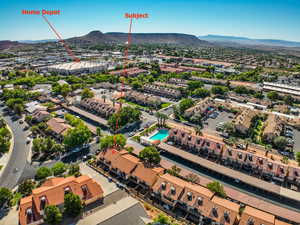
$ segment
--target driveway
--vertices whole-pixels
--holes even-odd
[[[12,121],[10,117],[11,116],[3,116],[3,117],[12,130],[14,137],[14,146],[13,151],[9,160],[4,170],[0,179],[0,186],[3,186],[11,189],[17,184],[23,173],[23,171],[27,163],[27,159],[29,152],[29,147],[26,143],[26,139],[28,134],[29,134],[29,131],[23,131],[24,124],[20,125],[18,121]],[[0,110],[0,114],[3,115],[3,107],[1,107]],[[17,172],[16,170],[17,167]]]
[[[294,145],[294,152],[300,152],[300,131],[295,129],[293,129],[294,135],[294,142],[295,140]]]

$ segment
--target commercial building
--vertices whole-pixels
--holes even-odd
[[[60,64],[48,66],[49,67],[45,67],[42,69],[46,69],[49,72],[58,72],[58,73],[67,75],[70,74],[90,73],[94,73],[106,70],[108,67],[108,63],[106,62],[99,62],[85,61],[81,61],[79,62],[73,62]]]

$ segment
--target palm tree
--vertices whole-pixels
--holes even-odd
[[[159,112],[156,112],[155,115],[157,119],[158,123],[158,126],[161,126],[161,115],[163,115]]]
[[[100,127],[97,127],[96,129],[96,133],[98,137],[102,136],[102,132]]]
[[[244,142],[245,142],[246,147],[245,149],[247,152],[248,148],[248,147],[252,140],[250,138],[246,138]]]
[[[195,130],[195,134],[198,135],[202,135],[202,127],[201,126],[197,126],[193,129]]]
[[[106,95],[102,95],[102,98],[105,104],[107,96]]]
[[[165,123],[168,118],[168,115],[161,113],[162,125],[163,126],[165,126]]]

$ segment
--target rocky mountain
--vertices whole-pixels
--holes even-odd
[[[205,36],[200,36],[198,37],[199,39],[223,45],[231,46],[234,44],[243,45],[268,46],[287,47],[300,47],[300,42],[288,41],[284,40],[268,39],[254,39],[243,37],[228,36],[216,35],[207,35]]]
[[[193,35],[184,34],[176,33],[131,33],[131,39],[133,44],[171,44],[185,46],[191,46],[210,45],[210,42],[200,40],[200,39]],[[65,40],[67,41],[76,44],[76,43],[81,44],[92,44],[97,45],[95,44],[112,43],[123,43],[127,42],[128,34],[126,33],[115,32],[103,33],[99,31],[93,31],[88,34],[80,37],[76,37]]]
[[[2,40],[4,41],[0,41],[0,50],[8,49],[18,47],[23,47],[27,45],[16,41]]]

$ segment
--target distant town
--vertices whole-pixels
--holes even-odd
[[[159,225],[191,224],[234,225],[300,225],[300,57],[289,49],[264,49],[221,46],[201,40],[194,36],[181,34],[159,35],[133,34],[132,43],[125,42],[123,33],[103,33],[94,31],[84,36],[66,40],[78,61],[73,61],[61,41],[38,43],[16,43],[3,40],[0,55],[0,224],[34,225],[38,224]]]

